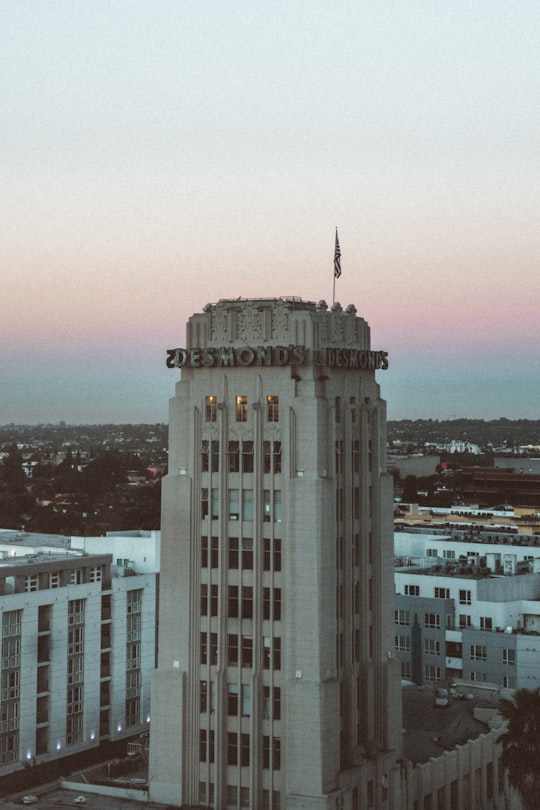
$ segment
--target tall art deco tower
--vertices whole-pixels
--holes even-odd
[[[169,472],[164,481],[158,669],[154,677],[149,778],[151,800],[179,806],[206,806],[221,810],[317,810],[398,807],[401,719],[399,673],[393,654],[393,559],[391,479],[386,471],[386,420],[374,372],[387,368],[387,352],[371,350],[369,327],[352,306],[316,304],[293,298],[221,300],[189,318],[186,348],[168,351],[168,366],[182,369],[171,404]]]

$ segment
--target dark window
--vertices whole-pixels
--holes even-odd
[[[206,712],[208,707],[208,682],[203,679],[200,683],[200,712]]]
[[[199,758],[202,763],[207,761],[207,729],[199,729]]]
[[[271,548],[272,542],[270,538],[264,538],[263,543],[263,571],[271,571]]]
[[[202,616],[206,616],[208,611],[208,586],[205,584],[201,584],[200,612]]]
[[[208,488],[202,488],[201,493],[201,519],[207,518],[209,513],[209,495]]]
[[[242,657],[241,666],[247,668],[252,666],[252,638],[247,636],[242,636],[242,644],[241,653]]]
[[[281,441],[275,441],[273,444],[273,472],[277,474],[277,473],[281,473],[282,464],[281,445]]]
[[[263,473],[270,473],[271,469],[271,457],[272,453],[271,449],[272,443],[268,440],[263,441]]]
[[[274,538],[273,544],[274,548],[273,562],[274,564],[274,571],[281,571],[281,539]]]
[[[246,538],[242,538],[241,544],[242,548],[242,568],[246,570],[253,570],[253,539],[245,537]]]
[[[238,586],[230,585],[228,587],[228,616],[231,618],[237,618],[239,614],[239,593]]]
[[[229,765],[236,765],[238,761],[237,735],[236,732],[227,732],[227,761]]]
[[[352,469],[354,473],[358,473],[360,470],[360,445],[358,440],[354,440],[352,443]]]
[[[253,616],[253,588],[250,586],[242,586],[241,594],[242,602],[242,618],[247,618],[251,619]]]
[[[281,691],[280,687],[273,687],[272,698],[273,720],[281,720]]]
[[[208,536],[201,536],[201,567],[205,569],[208,565]]]
[[[211,443],[211,457],[210,472],[219,472],[219,442],[212,440]]]
[[[201,443],[201,470],[203,473],[209,471],[209,441],[204,439]]]
[[[200,632],[200,664],[207,664],[207,634],[204,632]]]
[[[231,536],[228,540],[228,569],[238,569],[239,565],[239,539]]]
[[[228,441],[228,472],[239,472],[240,468],[239,441]]]
[[[201,468],[202,472],[219,472],[219,441],[213,441],[203,440],[201,444]]]
[[[274,621],[281,621],[281,588],[275,588],[274,591],[273,616]]]
[[[215,618],[218,614],[218,585],[211,585],[210,598],[210,615]]]
[[[240,741],[241,749],[240,764],[243,766],[249,766],[250,762],[250,739],[249,734],[240,734]]]
[[[210,567],[216,569],[214,568],[218,568],[219,562],[219,544],[218,537],[211,537],[211,544]]]
[[[228,634],[228,665],[238,665],[238,636],[235,634]]]
[[[281,769],[281,752],[280,739],[274,737],[272,740],[272,755],[273,753],[272,762],[272,769],[276,771]]]
[[[238,716],[239,689],[238,684],[229,683],[227,687],[227,711],[228,715],[234,716]]]
[[[246,441],[242,443],[242,473],[252,473],[254,468],[254,462],[253,441]]]
[[[217,633],[210,633],[210,665],[217,665],[218,638]]]

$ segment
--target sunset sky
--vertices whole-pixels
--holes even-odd
[[[0,5],[0,177],[1,288],[0,423],[164,422],[178,372],[165,367],[165,349],[183,345],[188,315],[221,298],[290,296],[331,301],[335,226],[339,227],[343,270],[335,295],[344,307],[352,302],[371,325],[373,348],[389,351],[390,370],[377,373],[390,418],[539,418],[540,388],[540,10],[538,2],[364,0],[144,0],[4,0]]]

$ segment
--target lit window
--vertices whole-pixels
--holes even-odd
[[[270,395],[267,398],[267,422],[279,422],[279,397]]]
[[[205,420],[208,422],[213,422],[217,421],[217,396],[210,395],[205,397]]]
[[[238,395],[240,396],[236,396],[236,422],[247,422],[248,412],[247,400],[247,396],[243,395]]]

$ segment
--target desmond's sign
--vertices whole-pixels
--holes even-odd
[[[387,351],[362,350],[347,348],[324,348],[311,351],[303,345],[290,345],[288,346],[279,346],[196,348],[189,349],[179,348],[167,350],[167,358],[166,363],[168,368],[192,368],[268,366],[302,365],[309,364],[331,368],[367,370],[388,369],[388,355]]]

